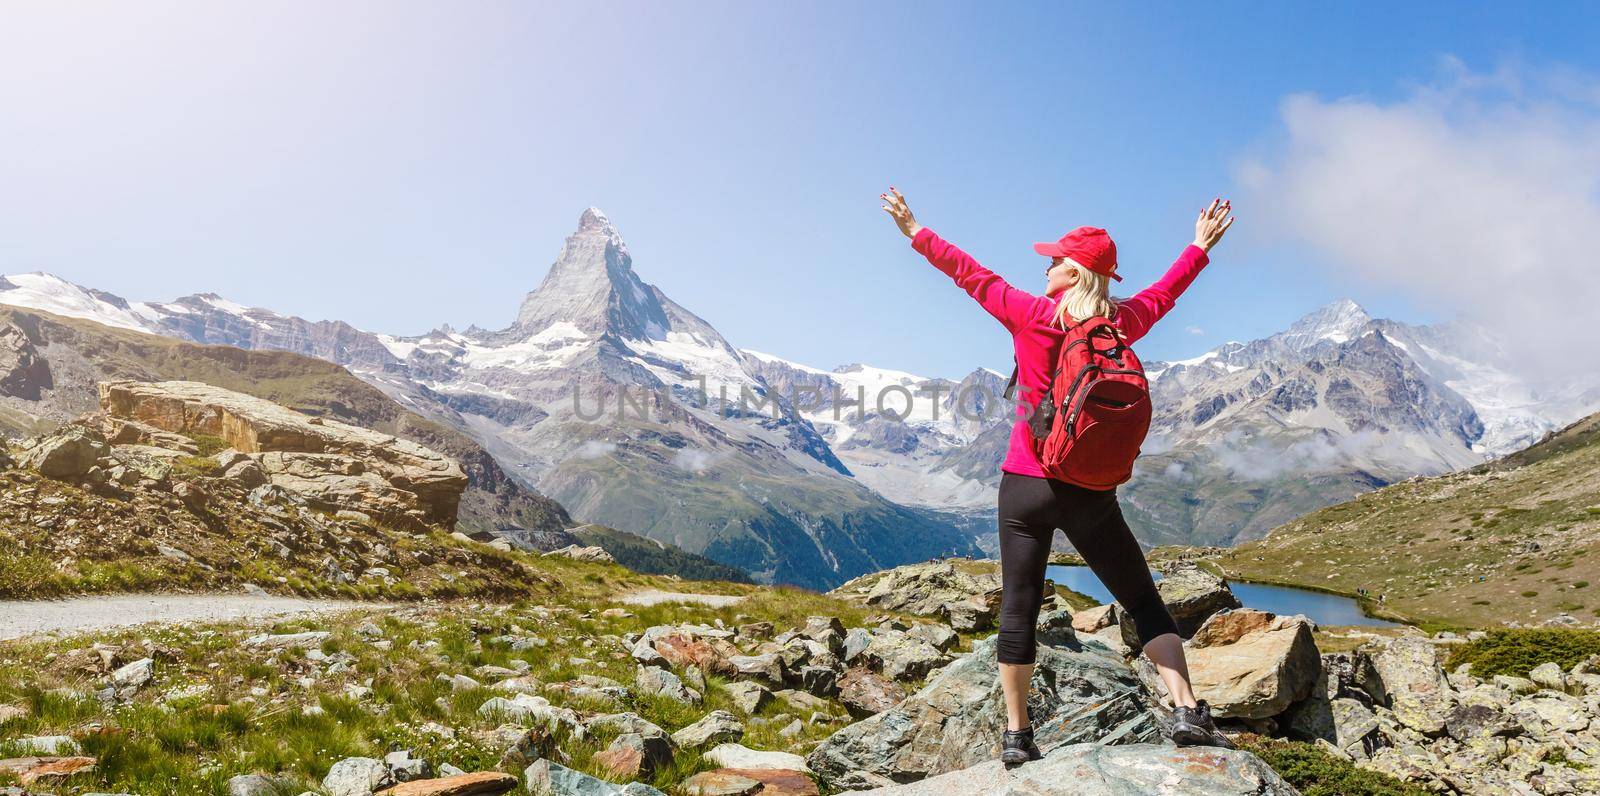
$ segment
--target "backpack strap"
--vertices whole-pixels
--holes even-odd
[[[1014,366],[1002,395],[1007,400],[1013,400],[1018,377],[1018,367],[1014,356]],[[1072,323],[1063,329],[1063,334],[1068,333],[1090,321],[1101,316],[1093,316],[1080,322],[1074,318]]]

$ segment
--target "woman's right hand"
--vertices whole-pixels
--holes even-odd
[[[1208,252],[1223,236],[1235,219],[1228,216],[1232,209],[1230,200],[1218,198],[1201,211],[1196,223],[1196,231],[1194,245]]]
[[[901,232],[908,238],[914,238],[923,227],[917,221],[907,205],[905,198],[898,190],[891,186],[888,193],[880,194],[880,198],[886,203],[881,207],[892,216]]]

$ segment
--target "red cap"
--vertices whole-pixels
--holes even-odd
[[[1069,232],[1055,242],[1033,244],[1037,253],[1049,257],[1068,257],[1080,266],[1118,281],[1122,279],[1115,271],[1117,263],[1116,246],[1106,231],[1101,228],[1082,226]]]

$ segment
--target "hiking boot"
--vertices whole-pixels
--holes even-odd
[[[1211,715],[1210,706],[1202,699],[1195,707],[1179,707],[1174,710],[1170,735],[1174,743],[1179,746],[1211,746],[1232,749],[1236,746],[1218,730]]]
[[[1018,764],[1033,760],[1041,759],[1042,755],[1035,744],[1033,738],[1033,731],[1031,727],[1027,729],[1014,731],[1008,730],[1003,733],[1001,759],[1004,764]]]

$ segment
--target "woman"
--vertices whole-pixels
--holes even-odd
[[[1026,705],[1036,652],[1035,629],[1053,531],[1061,527],[1086,563],[1134,621],[1143,650],[1159,672],[1176,708],[1169,734],[1177,744],[1232,745],[1216,730],[1207,705],[1193,697],[1178,627],[1159,596],[1142,551],[1120,511],[1115,489],[1097,490],[1046,477],[1032,447],[1026,417],[1046,389],[1067,325],[1095,315],[1110,318],[1130,345],[1166,314],[1208,261],[1208,253],[1232,224],[1230,201],[1218,199],[1202,210],[1196,223],[1196,238],[1160,280],[1131,298],[1118,300],[1108,295],[1109,281],[1120,280],[1114,243],[1102,228],[1078,227],[1055,242],[1034,244],[1037,252],[1050,258],[1043,297],[1015,288],[916,221],[902,194],[891,186],[883,205],[918,252],[962,287],[1013,334],[1020,400],[1000,481],[998,507],[1002,578],[1002,602],[997,653],[1008,721],[1000,755],[1007,764],[1039,758]]]

